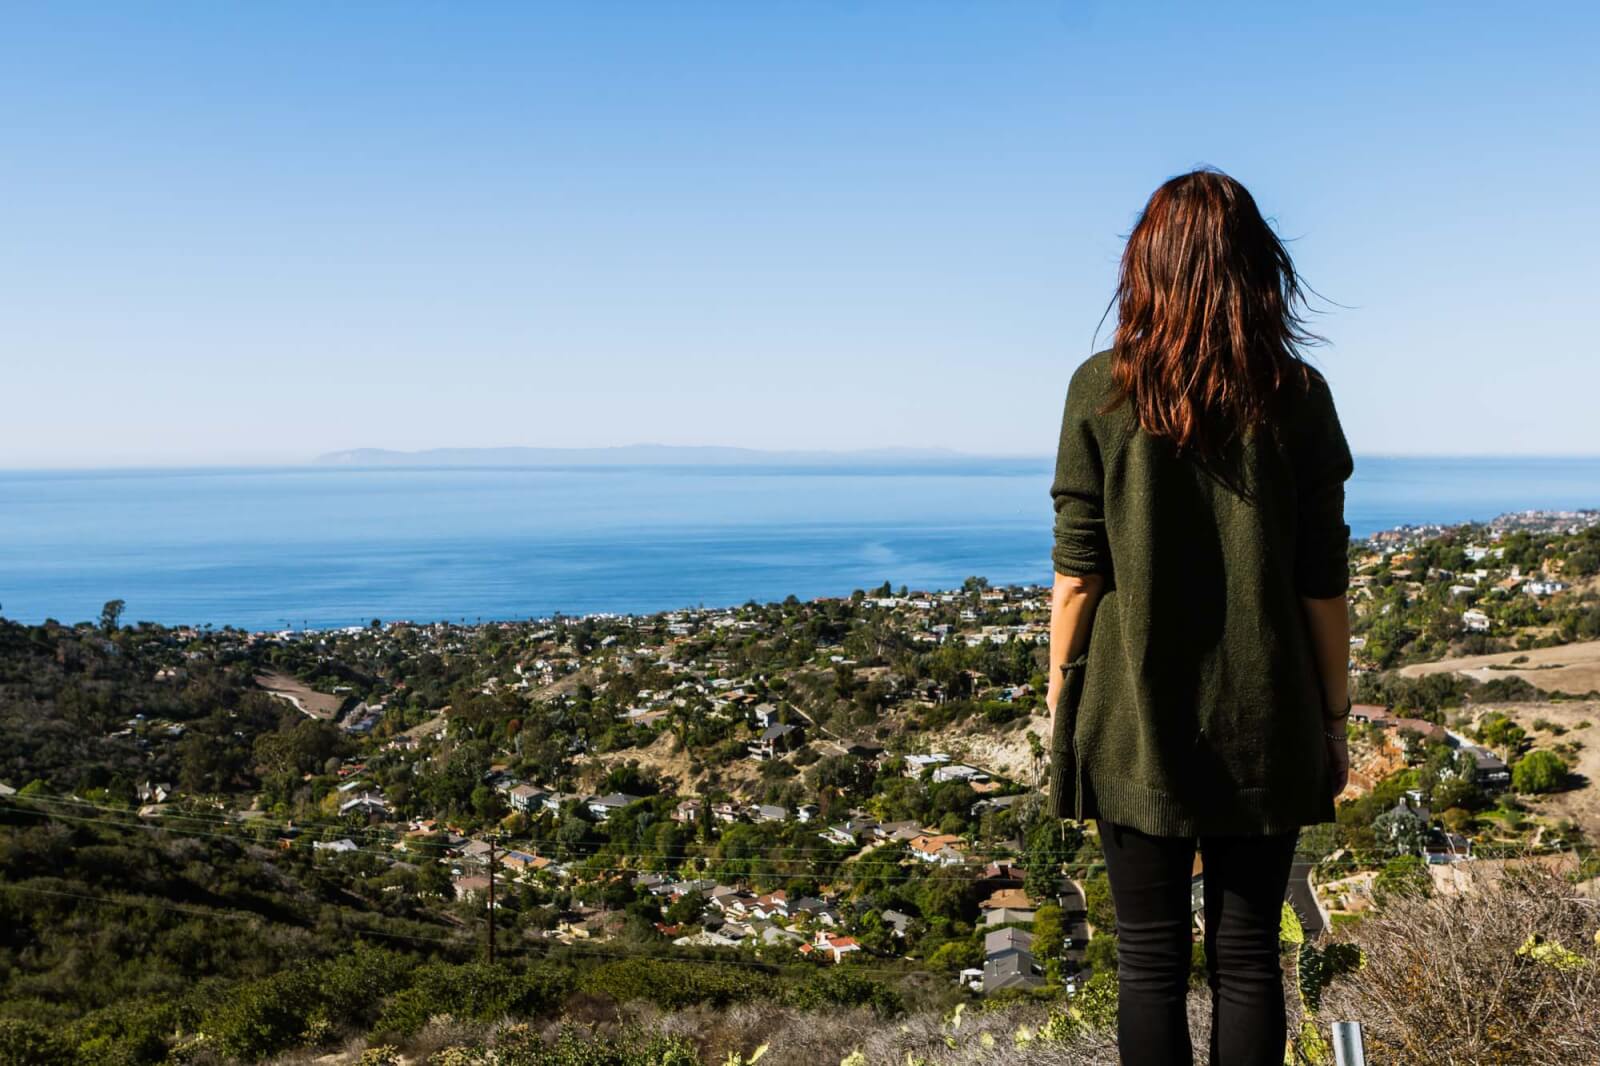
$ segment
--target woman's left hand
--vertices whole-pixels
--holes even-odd
[[[1348,783],[1350,766],[1348,738],[1342,725],[1325,733],[1328,755],[1329,768],[1332,785],[1332,793],[1335,798],[1344,791]]]

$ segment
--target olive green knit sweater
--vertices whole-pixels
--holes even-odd
[[[1300,599],[1339,596],[1349,585],[1343,487],[1353,466],[1327,384],[1314,372],[1308,389],[1286,389],[1271,430],[1252,434],[1225,459],[1201,466],[1138,428],[1129,402],[1104,409],[1117,396],[1107,351],[1080,366],[1068,388],[1052,492],[1055,509],[1054,570],[1065,575],[1103,574],[1109,579],[1093,620],[1086,664],[1062,700],[1052,754],[1057,813],[1108,819],[1157,835],[1269,834],[1334,818],[1322,717],[1324,702]]]

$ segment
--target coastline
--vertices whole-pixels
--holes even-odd
[[[747,597],[727,602],[682,604],[634,610],[553,611],[549,613],[485,618],[479,617],[470,625],[462,618],[375,618],[366,614],[367,622],[351,620],[324,625],[285,626],[278,629],[225,625],[193,620],[165,623],[172,629],[197,632],[206,627],[239,630],[255,636],[363,631],[374,620],[389,624],[423,627],[432,626],[539,625],[561,620],[639,619],[677,614],[692,615],[728,613],[757,599]],[[1527,510],[1502,513],[1487,521],[1470,521],[1446,524],[1405,524],[1378,530],[1366,536],[1352,537],[1350,544],[1390,550],[1402,549],[1447,533],[1479,529],[1492,540],[1516,531],[1536,533],[1574,532],[1600,525],[1600,508],[1581,508],[1568,510]],[[263,686],[312,717],[328,717],[326,711],[307,709],[296,696],[289,678],[286,683]],[[991,587],[1025,591],[1048,589],[1048,582],[990,581],[982,575],[972,575]],[[909,596],[936,596],[954,591],[954,587],[911,587],[889,580],[891,587],[905,588]],[[866,586],[859,586],[827,594],[796,597],[812,603],[842,600]],[[763,601],[769,605],[785,597]],[[0,611],[0,621],[8,617]]]
[[[884,584],[948,589],[979,573],[998,586],[1049,582],[1048,465],[1007,460],[987,465],[926,463],[770,469],[749,466],[429,469],[270,469],[0,475],[0,613],[23,622],[96,617],[107,599],[124,599],[129,619],[262,630],[333,628],[383,618],[465,621],[655,612],[692,606],[828,596]],[[1363,457],[1347,489],[1346,516],[1357,539],[1386,534],[1396,541],[1467,523],[1491,524],[1529,509],[1557,511],[1596,506],[1600,459],[1403,460]]]

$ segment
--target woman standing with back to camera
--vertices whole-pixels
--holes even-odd
[[[1302,293],[1290,258],[1242,184],[1204,169],[1172,179],[1155,191],[1126,244],[1115,300],[1118,314],[1113,346],[1079,366],[1068,388],[1054,480],[1055,536],[1048,706],[1053,716],[1051,794],[1056,816],[1095,819],[1106,859],[1119,936],[1119,1050],[1126,1066],[1193,1063],[1185,1006],[1190,956],[1190,878],[1197,846],[1204,866],[1206,960],[1213,1005],[1210,1062],[1215,1066],[1281,1064],[1287,1029],[1277,942],[1281,907],[1300,826],[1331,820],[1348,772],[1348,582],[1344,487],[1353,465],[1327,384],[1300,356],[1313,337],[1304,329]]]

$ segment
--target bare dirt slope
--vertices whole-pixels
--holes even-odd
[[[265,690],[291,703],[308,716],[324,720],[332,720],[346,701],[345,697],[318,692],[310,688],[296,678],[280,672],[269,672],[256,675],[255,683]]]
[[[980,720],[970,719],[942,731],[926,734],[927,749],[947,752],[957,760],[1024,784],[1035,783],[1043,768],[1035,761],[1028,739],[1029,734],[1037,735],[1042,745],[1048,749],[1048,719],[1040,715],[1031,715],[1024,723],[996,727],[987,725]]]
[[[649,746],[593,755],[583,760],[582,778],[586,787],[595,787],[610,769],[618,765],[634,762],[642,769],[674,780],[683,795],[699,795],[711,788],[728,791],[735,796],[750,797],[758,791],[761,764],[753,760],[739,759],[726,766],[703,767],[697,775],[691,768],[691,753],[686,750],[674,750],[677,741],[671,731],[663,731]]]
[[[1502,712],[1513,718],[1529,735],[1535,748],[1551,748],[1557,743],[1577,742],[1581,745],[1575,762],[1568,762],[1576,776],[1577,788],[1528,801],[1530,806],[1539,813],[1552,818],[1569,818],[1581,828],[1590,840],[1600,839],[1600,701],[1510,703],[1493,705],[1493,710]],[[1550,732],[1535,729],[1533,723],[1539,719],[1565,727],[1567,731],[1562,736],[1553,736]],[[1585,721],[1594,724],[1580,728]]]
[[[1579,695],[1600,690],[1600,640],[1532,650],[1455,658],[1402,667],[1401,676],[1416,677],[1439,673],[1454,672],[1484,683],[1497,678],[1520,678],[1542,690]]]

